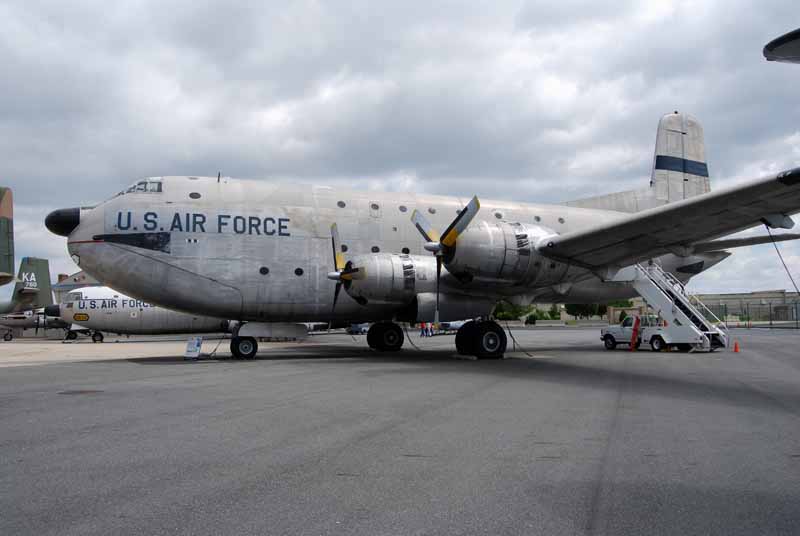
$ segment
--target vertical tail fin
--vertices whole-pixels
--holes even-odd
[[[653,167],[650,185],[658,202],[669,203],[696,196],[710,191],[709,175],[706,160],[703,127],[693,116],[676,112],[662,116],[658,126]]]
[[[13,219],[13,202],[12,191],[8,188],[0,187],[0,285],[6,284],[13,280],[14,260]]]
[[[25,309],[35,309],[54,304],[53,303],[52,293],[49,270],[49,263],[47,259],[26,257],[21,260],[18,279],[13,292],[12,299],[16,304],[25,305]]]

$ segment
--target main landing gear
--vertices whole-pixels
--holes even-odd
[[[234,357],[240,359],[251,359],[255,358],[258,348],[257,340],[253,337],[243,337],[235,336],[231,339],[230,348],[231,352]]]
[[[502,327],[494,321],[468,321],[457,332],[455,340],[457,350],[460,355],[472,355],[480,359],[498,359],[502,358],[507,346],[507,337]]]
[[[400,326],[392,322],[379,322],[372,325],[367,332],[367,342],[369,347],[381,351],[397,351],[401,349],[404,342],[404,334]]]

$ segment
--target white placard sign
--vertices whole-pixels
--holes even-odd
[[[191,337],[188,339],[184,356],[187,359],[198,359],[200,356],[203,338],[202,336],[197,336],[195,337]]]

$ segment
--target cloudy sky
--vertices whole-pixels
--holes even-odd
[[[66,255],[65,240],[45,231],[42,219],[51,209],[99,202],[139,177],[166,175],[225,175],[266,180],[299,180],[385,190],[408,190],[551,202],[641,187],[649,182],[656,125],[661,115],[676,109],[694,114],[704,124],[712,188],[800,165],[800,66],[767,63],[760,53],[765,42],[800,25],[796,1],[629,1],[397,2],[276,2],[226,1],[45,2],[13,1],[0,3],[0,182],[15,189],[16,254],[50,257],[53,274],[77,270]],[[792,288],[771,244],[740,251],[692,283],[695,290],[713,292]],[[790,268],[800,276],[800,244],[780,245]]]

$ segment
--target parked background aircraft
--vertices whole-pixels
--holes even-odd
[[[53,303],[49,270],[49,262],[45,259],[25,257],[21,261],[16,284],[9,302],[0,303],[0,326],[7,328],[3,336],[4,340],[8,341],[12,339],[12,328],[35,329],[66,328],[66,324],[61,323],[59,318],[45,315],[44,308]]]
[[[13,225],[13,200],[12,191],[8,188],[4,187],[0,187],[0,285],[5,285],[13,280],[14,258]]]
[[[158,177],[141,180],[97,207],[56,210],[48,216],[45,223],[52,232],[68,237],[68,250],[80,267],[104,283],[138,298],[185,311],[204,311],[220,317],[249,321],[230,344],[237,356],[256,345],[255,338],[276,322],[374,321],[367,338],[371,347],[387,350],[400,349],[404,334],[395,321],[425,321],[488,317],[499,298],[517,302],[595,302],[633,296],[630,283],[613,281],[623,268],[650,259],[685,281],[730,255],[729,248],[768,242],[769,236],[716,241],[720,237],[763,223],[773,228],[792,228],[790,215],[800,210],[800,168],[711,193],[702,127],[694,118],[675,112],[659,121],[651,180],[648,188],[552,205],[414,194],[344,191],[325,186],[284,185],[214,177]],[[505,333],[497,323],[489,320],[464,324],[455,339],[459,351],[485,357],[498,357],[505,351]]]
[[[46,315],[59,317],[65,322],[75,324],[92,332],[92,341],[103,342],[103,332],[111,332],[119,334],[160,334],[229,332],[229,320],[179,312],[160,307],[125,295],[108,287],[86,287],[69,292],[60,304],[45,308]],[[74,340],[76,330],[73,326],[66,337]]]
[[[26,257],[21,260],[16,283],[10,301],[0,302],[0,314],[7,313],[13,313],[40,308],[53,303],[48,261],[44,259]]]

